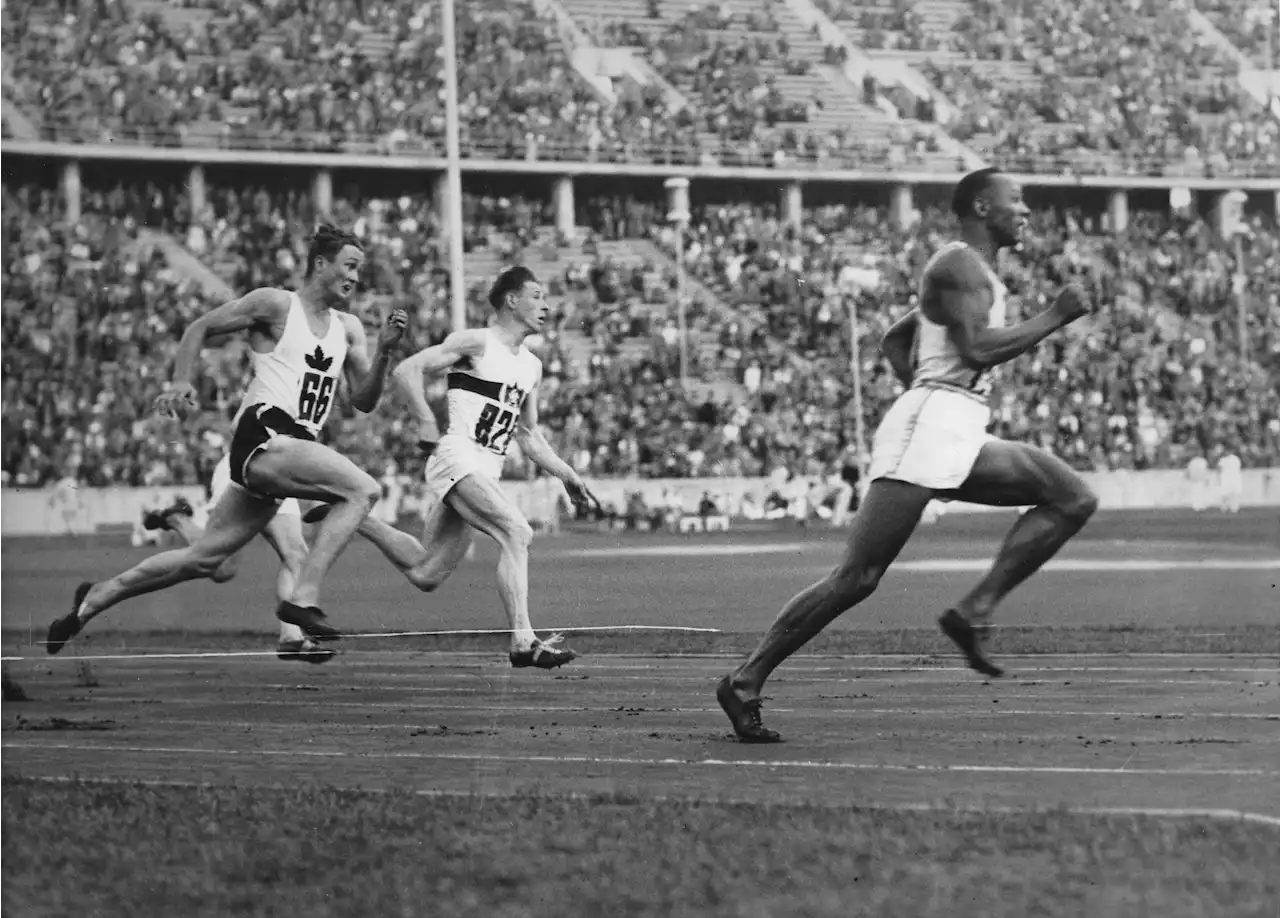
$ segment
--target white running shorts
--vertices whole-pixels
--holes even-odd
[[[233,485],[231,477],[231,465],[230,454],[223,456],[215,468],[210,485],[211,493],[209,504],[210,509],[215,506],[221,496],[227,488]],[[290,516],[301,517],[301,512],[298,501],[292,497],[280,502],[277,512],[277,516]]]
[[[936,490],[950,490],[959,487],[968,477],[984,444],[998,440],[986,432],[991,413],[985,402],[963,392],[933,387],[916,387],[908,390],[899,397],[883,418],[874,437],[869,477],[872,481],[883,478],[907,482]]]
[[[466,437],[446,434],[440,439],[425,468],[424,477],[428,491],[438,500],[442,500],[457,483],[470,474],[477,474],[495,481],[500,481],[505,457],[494,453]]]

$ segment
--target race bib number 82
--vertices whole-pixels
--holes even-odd
[[[515,427],[516,413],[511,410],[501,408],[497,405],[490,403],[485,405],[479,416],[474,434],[477,442],[490,450],[500,453],[505,453]]]

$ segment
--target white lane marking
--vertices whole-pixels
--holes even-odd
[[[966,717],[1038,716],[1179,720],[1193,718],[1253,720],[1280,722],[1280,713],[1201,711],[1190,710],[1169,712],[1145,711],[1025,709],[984,706],[978,709],[901,707],[855,708],[827,707],[799,709],[769,706],[769,712],[816,717],[839,716],[892,716],[897,715]],[[479,714],[505,713],[577,713],[716,714],[720,708],[667,706],[644,700],[635,704],[620,703],[610,706],[533,704],[529,705],[452,704],[436,702],[389,701],[333,701],[318,699],[306,705],[310,709],[333,708],[475,712]],[[303,702],[296,698],[233,698],[222,696],[204,699],[186,698],[165,698],[162,707],[253,706],[298,708]],[[94,694],[93,701],[97,704],[133,704],[138,700],[130,697]],[[88,713],[102,714],[105,709],[97,707]],[[165,718],[155,715],[154,722],[164,722]]]
[[[1280,777],[1280,771],[1245,768],[1141,768],[1116,767],[914,764],[805,760],[700,759],[570,755],[566,756],[536,755],[517,756],[482,753],[394,752],[326,750],[236,749],[156,746],[118,746],[103,744],[53,744],[5,742],[0,748],[14,750],[45,750],[87,752],[98,754],[124,753],[153,755],[160,754],[207,756],[309,758],[379,760],[423,760],[521,764],[568,764],[591,765],[738,768],[913,772],[931,773],[1060,774],[1103,776],[1223,777]]]

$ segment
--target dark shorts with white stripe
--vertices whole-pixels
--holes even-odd
[[[231,478],[234,483],[251,491],[245,480],[245,474],[248,464],[257,453],[266,447],[272,439],[282,436],[315,442],[316,437],[281,408],[257,403],[244,410],[233,434],[230,452]]]

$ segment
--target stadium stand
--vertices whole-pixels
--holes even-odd
[[[984,0],[822,0],[814,6],[849,42],[839,48],[796,14],[796,4],[756,0],[709,6],[666,0],[563,0],[559,7],[481,0],[459,5],[461,139],[467,157],[639,164],[747,165],[955,171],[955,138],[1019,169],[1176,175],[1280,174],[1280,124],[1236,85],[1238,62],[1195,37],[1154,0],[1094,0],[1072,7]],[[559,313],[541,345],[548,369],[543,415],[556,443],[581,470],[600,475],[828,474],[848,455],[853,422],[849,377],[851,314],[859,318],[866,424],[873,425],[897,388],[875,351],[878,335],[913,302],[915,277],[950,225],[944,210],[925,202],[909,230],[890,217],[879,191],[813,195],[798,224],[758,186],[698,192],[685,239],[692,386],[681,388],[675,314],[676,235],[658,189],[599,177],[578,190],[568,228],[541,180],[491,183],[469,176],[463,211],[471,322],[485,320],[479,289],[504,263],[525,262],[547,280]],[[148,412],[179,334],[190,318],[229,292],[296,278],[309,229],[322,214],[303,170],[213,171],[198,209],[177,173],[99,161],[85,176],[78,220],[71,220],[46,159],[7,156],[4,189],[4,484],[34,487],[72,472],[89,485],[202,482],[219,455],[247,366],[241,345],[211,353],[202,417],[186,432],[155,430]],[[82,143],[319,151],[338,154],[441,153],[444,127],[438,28],[423,6],[395,0],[14,2],[5,7],[5,134]],[[1006,370],[1000,432],[1038,442],[1082,468],[1179,466],[1194,452],[1233,449],[1250,465],[1277,464],[1280,418],[1274,395],[1280,370],[1280,240],[1273,213],[1250,213],[1245,340],[1238,335],[1233,252],[1197,217],[1140,202],[1121,233],[1095,210],[1065,208],[1060,200],[1038,205],[1036,240],[1011,267],[1007,283],[1033,307],[1040,290],[1076,275],[1108,306],[1096,320]],[[372,319],[393,305],[411,308],[415,344],[438,342],[449,329],[445,244],[429,183],[368,170],[341,176],[325,215],[353,226],[369,248],[361,310]],[[365,466],[413,466],[413,436],[390,409],[370,419],[345,417],[332,436]],[[914,109],[867,70],[861,85],[850,79],[848,46],[869,61],[915,68],[956,111],[941,136],[928,99]],[[633,53],[657,80],[618,79],[606,88],[573,63],[573,45]],[[1232,20],[1230,3],[1201,0],[1199,8],[1248,57],[1266,54],[1256,19]]]

